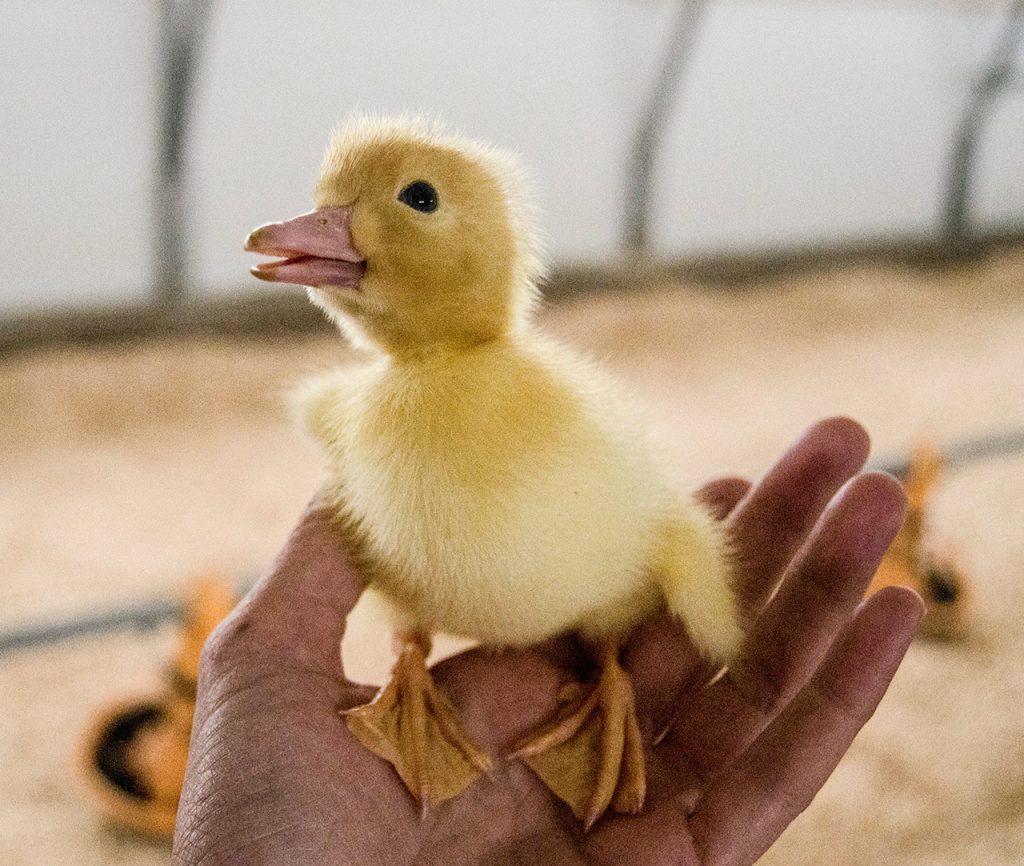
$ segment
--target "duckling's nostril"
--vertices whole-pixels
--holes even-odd
[[[322,226],[327,226],[328,224],[328,219],[325,217],[319,217],[317,220],[318,224]]]

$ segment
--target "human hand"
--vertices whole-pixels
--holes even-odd
[[[726,522],[739,558],[738,588],[750,627],[744,650],[721,677],[698,656],[679,625],[663,616],[642,626],[623,650],[623,663],[632,676],[647,748],[648,796],[641,816],[607,816],[585,835],[569,810],[521,763],[501,761],[510,744],[553,714],[560,686],[586,675],[586,658],[573,639],[563,638],[520,651],[469,650],[434,666],[433,673],[478,743],[497,757],[495,770],[425,819],[390,765],[360,746],[337,715],[339,710],[367,702],[376,690],[346,681],[338,652],[346,618],[364,587],[317,509],[306,514],[273,569],[213,635],[204,652],[187,777],[181,800],[173,859],[180,864],[536,864],[652,864],[737,866],[753,863],[813,798],[881,699],[913,636],[924,607],[911,591],[892,587],[861,603],[864,590],[903,517],[905,499],[897,483],[883,474],[858,474],[869,450],[864,430],[849,420],[835,419],[813,426],[755,486],[730,478],[706,486],[700,494]]]

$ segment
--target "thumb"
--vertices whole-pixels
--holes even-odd
[[[229,653],[233,658],[237,650],[259,653],[261,666],[270,664],[324,674],[334,679],[344,678],[340,649],[347,617],[366,586],[342,545],[339,532],[332,524],[329,511],[314,504],[308,508],[267,575],[260,579],[235,610],[215,632],[211,639],[214,654]]]

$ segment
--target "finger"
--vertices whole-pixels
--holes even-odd
[[[815,670],[830,645],[862,599],[867,586],[905,517],[906,497],[900,483],[882,473],[869,473],[850,480],[828,509],[808,544],[748,637],[747,648],[738,663],[730,668],[729,683],[751,704],[770,710],[788,703]]]
[[[223,654],[241,650],[258,653],[262,662],[303,669],[337,679],[343,677],[340,650],[346,619],[364,589],[364,584],[344,550],[326,509],[310,507],[299,522],[268,574],[260,580],[213,635],[214,648]]]
[[[712,481],[705,485],[696,492],[696,498],[707,506],[715,518],[719,520],[724,520],[749,490],[751,485],[748,480],[737,477],[726,477]]]
[[[692,816],[690,827],[704,863],[723,864],[753,863],[779,836],[789,823],[808,805],[834,769],[856,735],[877,707],[908,647],[925,608],[919,597],[909,589],[890,587],[865,602],[810,683],[733,768],[708,789]]]
[[[637,709],[645,738],[650,739],[663,729],[674,712],[679,694],[693,671],[694,647],[681,625],[675,617],[663,615],[647,623],[637,632],[623,653],[623,665],[631,676],[636,694]],[[708,506],[717,519],[725,519],[750,488],[750,482],[743,478],[728,477],[709,482],[697,491],[696,497]]]
[[[733,540],[737,567],[737,588],[743,608],[750,619],[776,585],[782,573],[836,491],[864,465],[869,449],[868,435],[856,422],[845,418],[831,418],[814,424],[745,495],[730,513],[726,522]],[[626,658],[627,667],[641,684],[665,669],[667,659],[693,659],[694,650],[686,635],[668,617],[643,628]],[[651,706],[642,705],[655,737],[660,737],[675,711],[677,695],[689,685],[702,685],[715,671],[707,665],[688,665],[678,668],[662,690],[653,689]],[[717,492],[712,484],[711,502]]]
[[[841,486],[863,467],[869,451],[869,438],[861,426],[849,418],[832,418],[814,424],[783,456],[755,486],[729,517],[728,523],[737,558],[737,587],[742,607],[752,619],[775,588],[783,572],[828,503]]]
[[[670,741],[678,750],[676,759],[685,759],[687,771],[707,780],[726,770],[794,696],[803,687],[859,603],[870,580],[903,519],[906,499],[901,487],[894,479],[880,473],[869,473],[849,482],[829,507],[786,576],[779,591],[753,626],[741,655],[732,665],[726,675],[703,691],[692,711],[681,717],[671,734]],[[725,730],[715,720],[730,719]]]

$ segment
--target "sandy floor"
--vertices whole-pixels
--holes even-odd
[[[194,575],[213,569],[239,579],[257,574],[274,554],[318,482],[318,458],[286,419],[280,396],[306,372],[346,355],[338,340],[318,337],[299,342],[168,342],[99,350],[65,350],[18,356],[0,363],[0,628],[176,592]],[[934,274],[863,268],[775,282],[729,295],[667,285],[629,298],[606,296],[545,311],[543,325],[602,359],[650,403],[673,469],[686,485],[719,473],[755,474],[810,421],[827,414],[849,413],[868,424],[880,455],[900,454],[922,432],[945,442],[1024,424],[1024,252],[1015,252],[968,269]],[[934,531],[958,545],[975,583],[978,616],[973,635],[964,645],[916,644],[882,707],[818,799],[763,862],[771,864],[1012,864],[1024,858],[1024,591],[1024,457],[973,464],[950,475],[935,507]],[[113,698],[155,686],[170,643],[169,633],[91,639],[0,657],[0,863],[166,864],[168,851],[113,832],[95,817],[70,772],[77,738],[93,712]],[[384,651],[370,618],[357,622],[346,650],[367,679],[380,672]]]

